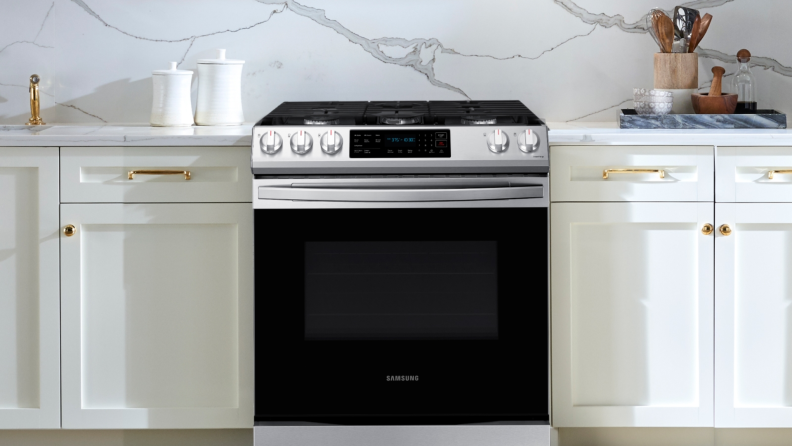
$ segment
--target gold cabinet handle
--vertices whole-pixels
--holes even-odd
[[[727,236],[731,235],[732,231],[732,229],[726,224],[720,226],[719,231],[723,236]]]
[[[651,173],[658,173],[660,178],[665,178],[665,171],[662,169],[607,169],[603,171],[603,179],[608,179],[611,174],[628,174]]]
[[[792,170],[771,170],[769,171],[768,172],[768,179],[772,180],[773,179],[774,179],[775,174],[792,174]]]
[[[702,228],[701,232],[705,235],[711,235],[714,231],[714,227],[712,224],[706,223]]]
[[[74,225],[69,224],[69,225],[64,226],[63,230],[63,234],[68,237],[70,237],[74,235],[76,231],[76,229]]]
[[[128,172],[128,179],[133,180],[135,175],[184,175],[185,180],[191,180],[191,172],[187,170],[133,170]]]

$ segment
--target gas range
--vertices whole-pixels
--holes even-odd
[[[373,443],[472,446],[483,441],[504,446],[546,446],[550,444],[548,243],[549,239],[548,148],[546,126],[519,101],[404,101],[400,102],[287,102],[279,106],[254,126],[252,151],[256,292],[254,443],[258,446],[319,444],[361,446]]]
[[[285,102],[259,121],[253,128],[252,169],[255,175],[358,174],[450,174],[545,173],[549,170],[547,126],[520,101],[407,101],[373,102]]]

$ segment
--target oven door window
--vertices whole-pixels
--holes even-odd
[[[256,421],[352,424],[448,424],[499,421],[548,421],[548,331],[547,208],[487,208],[483,209],[359,209],[255,210],[256,296]]]
[[[497,243],[492,241],[311,241],[305,243],[305,339],[310,340],[426,340],[457,339],[498,339],[497,272]]]

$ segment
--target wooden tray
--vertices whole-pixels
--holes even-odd
[[[759,110],[754,114],[720,114],[716,115],[696,114],[639,115],[632,109],[622,109],[619,120],[621,129],[787,129],[787,115],[774,110]]]

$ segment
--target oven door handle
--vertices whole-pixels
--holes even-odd
[[[258,188],[258,199],[302,201],[343,202],[415,202],[505,200],[543,198],[544,190],[543,185],[511,185],[507,183],[492,183],[441,185],[434,183],[391,184],[386,183],[365,185],[357,183],[295,183],[290,186],[262,186]]]

